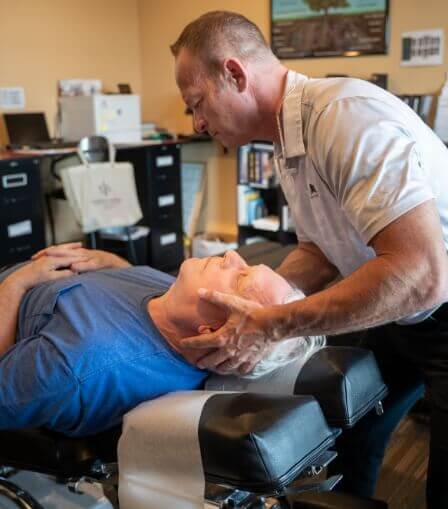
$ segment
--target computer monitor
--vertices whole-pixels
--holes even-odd
[[[50,138],[46,121],[45,115],[42,111],[35,113],[7,113],[3,114],[10,145],[15,146],[33,145],[34,143],[45,142],[50,142]]]

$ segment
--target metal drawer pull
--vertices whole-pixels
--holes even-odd
[[[164,246],[175,243],[177,239],[177,234],[175,233],[168,233],[170,234],[165,234],[160,236],[160,242],[161,246]]]
[[[170,206],[175,204],[175,195],[173,194],[169,194],[167,195],[163,195],[158,197],[158,205],[159,207],[163,207]]]
[[[31,220],[25,220],[20,222],[11,224],[7,226],[8,233],[8,237],[11,238],[27,235],[31,234],[32,232],[32,224]]]
[[[174,163],[174,157],[171,155],[167,155],[165,156],[160,156],[156,158],[156,167],[163,167],[172,166]]]
[[[4,175],[2,178],[2,184],[5,189],[11,188],[22,187],[27,185],[28,183],[28,177],[26,173],[14,173],[16,174],[12,174]]]

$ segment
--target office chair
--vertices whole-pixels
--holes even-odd
[[[50,227],[52,244],[56,244],[55,225],[53,211],[51,205],[51,199],[67,200],[60,175],[60,171],[67,167],[82,164],[78,153],[69,153],[52,159],[50,166],[50,172],[56,181],[62,183],[57,188],[45,194],[45,198]],[[105,162],[114,160],[114,148],[105,137],[99,136],[89,136],[81,139],[78,146],[78,152],[81,152],[85,160],[89,163]],[[135,247],[132,237],[131,226],[124,226],[123,230],[127,239],[127,255],[129,260],[133,265],[138,263]],[[97,231],[88,234],[86,239],[88,247],[95,249],[102,246],[101,231]]]

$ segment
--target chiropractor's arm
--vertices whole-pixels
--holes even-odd
[[[443,240],[438,213],[433,201],[428,201],[393,222],[373,238],[371,244],[378,256],[366,263],[353,273],[333,286],[292,305],[271,308],[270,318],[273,322],[273,329],[277,334],[284,335],[297,330],[304,334],[314,334],[318,330],[323,334],[340,333],[380,325],[432,307],[448,299],[448,259]]]
[[[300,289],[305,295],[309,295],[324,288],[329,283],[334,280],[338,273],[337,268],[329,262],[320,249],[314,244],[310,242],[300,242],[299,246],[286,257],[282,263],[277,269],[277,272],[293,285]]]
[[[79,258],[73,255],[72,257],[61,258],[47,257],[32,262],[21,267],[5,278],[0,284],[0,356],[14,344],[16,332],[18,313],[21,301],[27,291],[38,284],[46,281],[63,278],[73,275],[73,271],[68,268],[74,262]]]

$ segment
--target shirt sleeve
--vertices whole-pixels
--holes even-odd
[[[63,357],[59,352],[47,339],[40,336],[34,336],[22,340],[0,358],[0,429],[17,428],[45,427],[68,434],[77,427],[81,415],[80,394],[78,381],[67,366]]]
[[[381,230],[408,211],[433,198],[433,194],[418,151],[418,144],[406,128],[405,121],[394,110],[392,106],[376,99],[360,97],[353,97],[336,101],[327,106],[317,117],[310,136],[313,141],[311,157],[320,176],[327,184],[349,219],[366,244]]]

